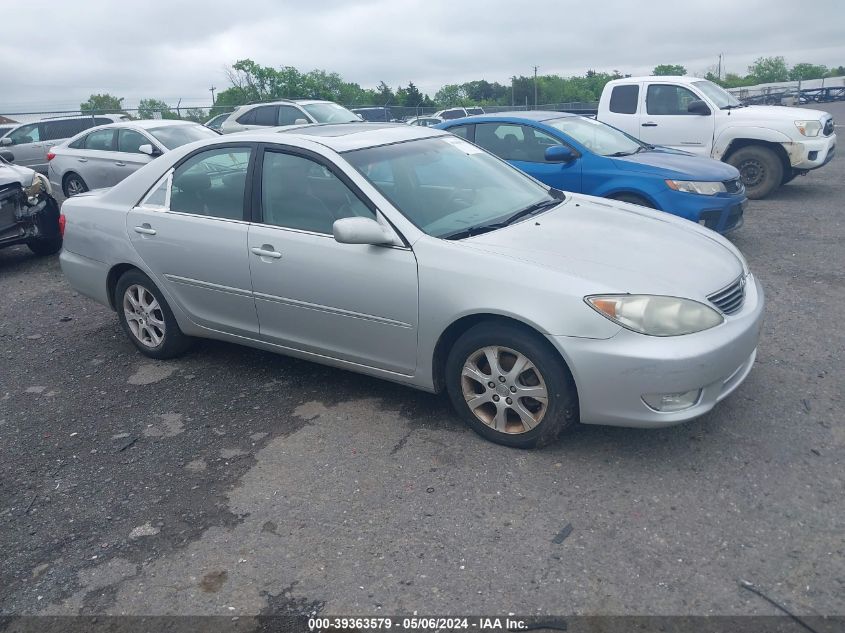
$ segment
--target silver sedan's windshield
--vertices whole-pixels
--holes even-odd
[[[198,124],[196,125],[179,125],[165,126],[158,128],[153,128],[149,130],[150,134],[156,138],[162,145],[171,150],[191,142],[212,138],[218,138],[219,136],[216,132]]]
[[[706,80],[693,82],[692,85],[703,92],[719,109],[738,107],[742,107],[742,104],[732,95],[716,84]]]
[[[463,139],[443,136],[347,152],[343,156],[412,222],[427,234],[437,237],[456,239],[502,226],[512,220],[557,204],[561,200],[552,196],[548,190],[520,172]]]
[[[633,154],[643,149],[644,145],[617,129],[593,119],[573,116],[547,121],[545,123],[563,132],[592,152],[604,156],[620,156]]]
[[[333,103],[316,103],[312,104],[306,104],[301,106],[319,123],[331,123],[358,122],[361,120],[355,114],[340,105]]]

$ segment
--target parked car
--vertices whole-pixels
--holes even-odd
[[[372,122],[386,122],[399,121],[397,119],[389,107],[366,107],[362,108],[354,108],[350,111],[359,116],[361,120]]]
[[[60,265],[73,288],[113,309],[131,342],[147,357],[168,359],[185,351],[192,337],[216,338],[325,363],[435,392],[445,390],[464,419],[483,436],[509,446],[529,447],[547,443],[574,422],[653,427],[678,423],[705,413],[739,386],[753,366],[763,313],[763,292],[739,251],[723,237],[687,221],[641,207],[552,190],[469,142],[440,130],[404,125],[358,123],[257,131],[178,148],[112,188],[68,199],[62,209],[66,224]]]
[[[57,252],[62,246],[59,223],[59,209],[56,201],[53,197],[49,182],[43,175],[27,167],[11,164],[16,159],[12,152],[4,150],[0,152],[0,248],[21,244],[26,244],[31,251],[37,255],[49,255]]]
[[[694,77],[676,76],[650,76],[619,79],[609,82],[603,90],[599,104],[598,118],[649,144],[672,147],[727,162],[739,170],[749,198],[763,198],[798,175],[826,165],[835,155],[836,136],[833,119],[829,113],[818,110],[777,106],[745,106],[732,95],[712,82]]]
[[[462,137],[497,155],[545,184],[561,190],[584,193],[641,205],[675,214],[722,233],[730,232],[741,226],[747,201],[737,168],[715,160],[672,149],[647,145],[616,129],[593,119],[560,112],[529,111],[488,115],[448,121],[438,126]]]
[[[442,123],[444,119],[437,117],[423,115],[425,116],[412,117],[405,122],[410,125],[428,127],[434,126]]]
[[[67,117],[48,119],[36,122],[19,124],[0,137],[0,149],[11,149],[18,165],[28,167],[46,175],[48,166],[47,154],[50,147],[85,130],[96,126],[129,119],[127,114],[102,114],[104,115]]]
[[[209,128],[219,132],[223,122],[230,116],[231,112],[228,112],[217,115],[204,123],[205,126]]]
[[[331,101],[313,100],[281,100],[275,102],[242,106],[233,112],[221,125],[220,132],[225,133],[237,132],[265,127],[286,126],[313,123],[327,123],[360,122],[360,118],[345,108]]]
[[[137,120],[106,125],[82,133],[50,149],[48,154],[49,166],[48,176],[52,186],[69,197],[94,189],[113,186],[147,163],[161,155],[185,144],[200,140],[219,137],[219,133],[195,122],[176,120]]]
[[[432,116],[436,118],[440,118],[444,120],[448,120],[484,114],[486,112],[480,107],[454,107],[452,108],[446,109],[435,112]]]

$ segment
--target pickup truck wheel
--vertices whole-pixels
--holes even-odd
[[[68,198],[79,194],[88,191],[89,189],[83,179],[79,175],[72,173],[65,176],[63,184],[63,194]]]
[[[780,159],[772,149],[758,145],[751,145],[740,148],[729,157],[727,162],[739,170],[743,184],[745,185],[747,197],[751,199],[760,199],[769,195],[782,184],[784,173],[784,168]]]
[[[38,238],[30,240],[27,245],[31,252],[38,256],[47,256],[55,254],[61,249],[62,243],[62,237],[56,237],[54,238]]]
[[[655,208],[654,205],[644,198],[643,198],[634,194],[621,193],[610,197],[612,199],[624,202],[639,205],[648,208]]]
[[[486,439],[507,446],[519,448],[536,448],[554,441],[563,430],[577,422],[578,406],[574,382],[564,362],[548,343],[532,332],[512,325],[489,322],[476,325],[463,334],[451,348],[446,364],[446,387],[453,406],[470,427]]]
[[[146,356],[157,359],[166,359],[178,356],[185,352],[190,345],[191,339],[182,333],[170,308],[161,293],[149,277],[138,270],[129,270],[120,277],[115,288],[114,300],[120,324],[133,344]]]

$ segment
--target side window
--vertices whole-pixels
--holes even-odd
[[[104,151],[114,151],[114,143],[115,129],[104,129],[92,132],[86,136],[84,145],[85,149]]]
[[[609,107],[610,111],[615,113],[630,114],[636,114],[638,106],[639,87],[636,83],[632,85],[617,85],[612,89]]]
[[[277,106],[263,106],[255,109],[255,119],[254,124],[264,126],[275,126],[277,118]]]
[[[69,144],[68,147],[74,149],[84,149],[86,137],[82,136]]]
[[[248,111],[237,118],[236,121],[241,124],[245,125],[249,125],[256,124],[256,108],[255,108]]]
[[[464,109],[450,109],[452,110],[447,110],[442,113],[442,118],[446,120],[461,118],[467,115]]]
[[[132,129],[125,128],[119,130],[118,143],[118,152],[135,153],[141,153],[139,149],[141,145],[148,144],[152,144],[152,142],[139,132]]]
[[[170,190],[172,173],[168,173],[146,196],[139,205],[140,206],[162,210],[167,208],[168,204],[168,193]]]
[[[13,145],[17,145],[38,142],[41,140],[40,130],[38,124],[32,124],[23,126],[12,132],[8,136],[11,140]]]
[[[469,127],[471,126],[465,125],[450,127],[447,131],[455,135],[465,139],[469,139]]]
[[[526,160],[525,140],[525,134],[523,126],[512,124],[485,123],[476,125],[476,144],[506,160]]]
[[[95,118],[82,121],[83,125],[80,130],[81,131],[90,127],[109,124],[115,122],[110,119],[103,117],[95,117]],[[127,120],[123,117],[121,117],[122,120]]]
[[[304,230],[331,235],[334,221],[341,218],[361,216],[373,218],[374,214],[334,173],[318,163],[304,157],[277,152],[268,151],[264,155],[262,179],[262,202],[263,222],[268,225]]]
[[[283,126],[294,125],[297,119],[309,120],[307,116],[295,107],[282,105],[278,107],[278,116],[276,125]]]
[[[46,122],[41,124],[42,136],[42,140],[53,140],[67,138],[74,135],[75,133],[71,131],[70,127],[66,121],[52,121],[50,122]]]
[[[225,147],[202,152],[189,158],[174,171],[170,196],[170,210],[220,218],[240,220],[244,218],[244,202],[247,172],[251,150],[244,147]]]
[[[689,115],[687,108],[690,102],[699,99],[696,95],[689,90],[680,86],[655,84],[648,87],[646,99],[647,113],[653,115]]]

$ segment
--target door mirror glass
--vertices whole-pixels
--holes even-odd
[[[687,107],[688,112],[693,114],[704,115],[710,115],[711,113],[710,109],[706,103],[702,100],[694,100],[689,103]]]
[[[392,244],[394,240],[391,231],[373,219],[362,217],[350,217],[336,220],[333,224],[333,232],[334,238],[337,242],[347,244],[366,244],[373,245]]]
[[[307,119],[303,118],[298,118],[294,120],[294,125],[306,124],[310,122]]]
[[[156,157],[162,154],[161,150],[151,144],[147,143],[139,146],[138,148],[139,152],[147,155],[151,157]]]
[[[548,162],[564,163],[573,161],[576,157],[571,148],[563,145],[557,145],[546,148],[545,153],[545,161]]]

